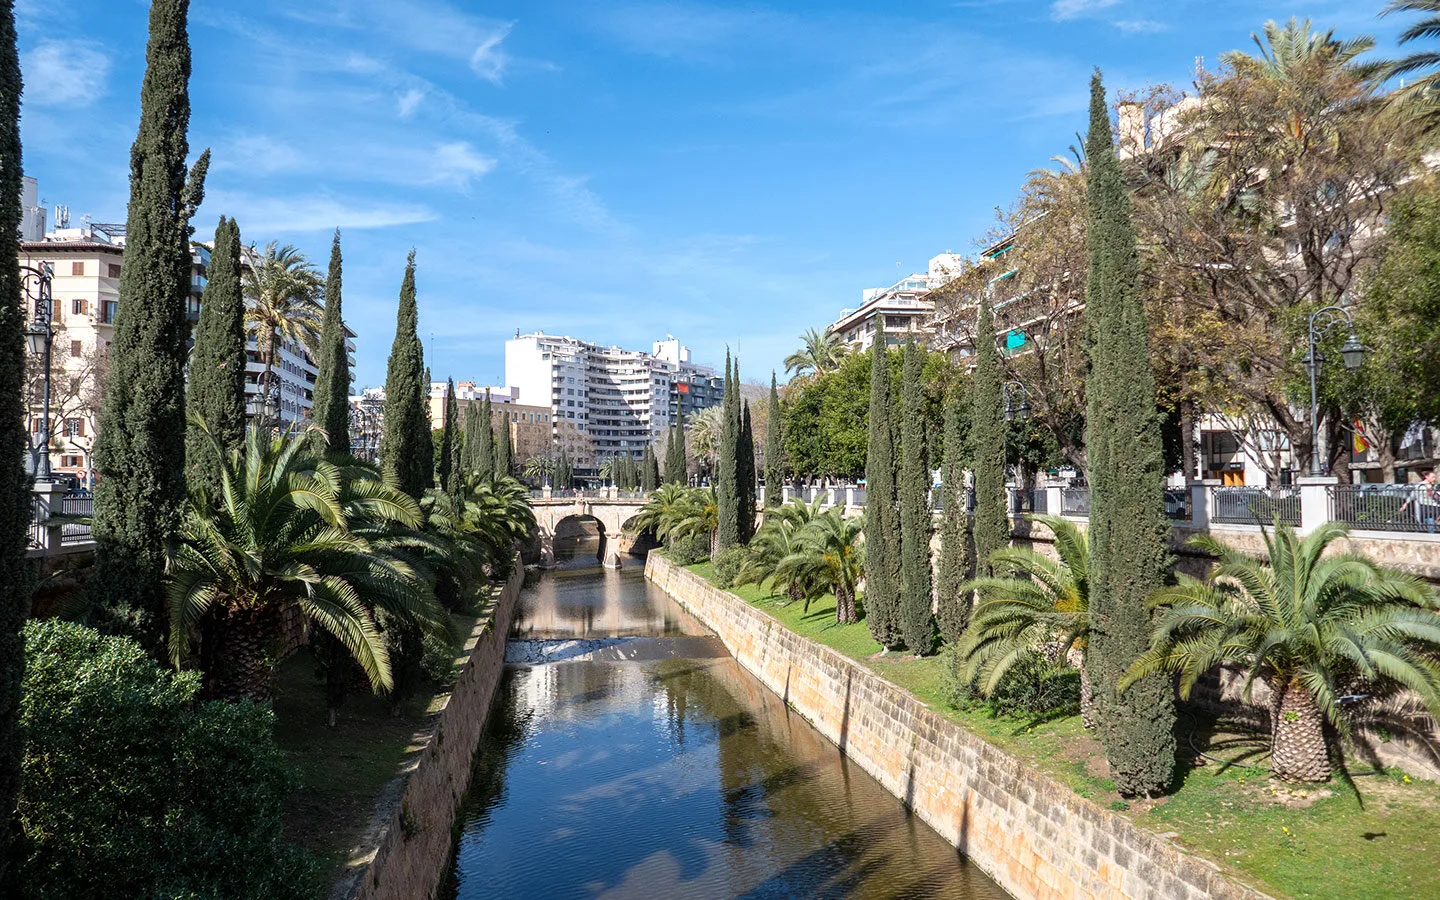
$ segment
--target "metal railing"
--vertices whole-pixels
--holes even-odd
[[[1358,530],[1388,531],[1418,533],[1436,533],[1440,523],[1440,500],[1422,487],[1407,485],[1364,485],[1343,484],[1327,487],[1329,520],[1343,523]]]
[[[1164,493],[1164,505],[1166,517],[1172,521],[1190,521],[1192,517],[1192,491],[1188,488],[1178,488],[1174,489],[1166,489]]]
[[[1212,487],[1210,491],[1209,517],[1212,522],[1222,524],[1272,525],[1277,522],[1297,527],[1301,524],[1301,496],[1299,488],[1220,487]]]
[[[54,549],[53,540],[49,532],[58,522],[60,546],[70,546],[89,543],[93,540],[92,529],[90,523],[74,520],[89,519],[93,514],[93,496],[84,491],[67,494],[60,499],[59,507],[47,517],[41,496],[32,496],[32,513],[29,531],[29,549]]]
[[[1088,487],[1068,487],[1061,490],[1061,514],[1067,516],[1088,517],[1090,512],[1090,492]]]

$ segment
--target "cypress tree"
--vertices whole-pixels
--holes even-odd
[[[1003,385],[1000,359],[994,336],[994,317],[990,302],[981,300],[976,333],[976,365],[971,396],[971,435],[975,498],[973,532],[977,572],[985,576],[992,575],[991,554],[1009,544],[1010,524],[1005,499],[1006,426],[1003,410]]]
[[[782,505],[784,472],[783,455],[783,441],[781,413],[776,376],[772,370],[772,382],[768,399],[766,421],[767,425],[764,468],[765,498],[765,508],[774,508]]]
[[[562,448],[556,464],[554,478],[554,488],[560,490],[568,490],[572,487],[574,471],[573,464],[568,455],[567,451]]]
[[[462,414],[463,428],[458,440],[459,446],[459,475],[462,480],[470,478],[475,470],[475,460],[478,449],[476,424],[478,420],[479,411],[477,406],[471,401],[464,409]]]
[[[191,283],[190,218],[202,199],[209,153],[202,154],[187,178],[190,54],[187,26],[189,0],[152,0],[150,11],[146,70],[142,84],[140,122],[131,152],[127,236],[107,381],[93,456],[98,476],[92,530],[97,543],[95,568],[87,589],[96,606],[107,607],[137,622],[152,650],[159,654],[165,629],[164,566],[178,526],[185,493],[185,436],[184,367],[188,329],[186,305]]]
[[[725,383],[722,411],[722,429],[717,452],[716,494],[718,510],[717,551],[721,552],[742,542],[742,525],[740,505],[740,479],[738,448],[741,425],[738,386],[732,367],[731,357],[727,349]]]
[[[25,556],[31,512],[30,488],[23,464],[27,443],[24,395],[26,352],[24,333],[28,313],[20,277],[17,249],[12,240],[12,252],[0,254],[0,888],[7,883],[7,863],[18,829],[13,817],[19,789],[23,743],[18,722],[24,664],[22,626],[27,617],[34,570]],[[14,236],[21,229],[22,153],[19,125],[22,82],[17,49],[13,0],[0,2],[0,234]]]
[[[1143,678],[1121,694],[1115,690],[1119,677],[1149,645],[1151,626],[1146,600],[1162,585],[1169,562],[1167,543],[1169,528],[1162,505],[1165,472],[1145,309],[1140,294],[1140,267],[1130,205],[1115,152],[1103,84],[1098,70],[1091,82],[1091,117],[1087,151],[1089,265],[1085,314],[1090,370],[1087,380],[1087,446],[1091,495],[1090,532],[1090,614],[1092,629],[1085,660],[1094,687],[1102,742],[1119,792],[1125,795],[1154,795],[1166,789],[1173,775],[1175,758],[1173,686],[1163,673]]]
[[[660,479],[658,460],[653,444],[647,444],[644,455],[641,488],[648,493],[655,490],[659,487]]]
[[[324,310],[319,341],[318,373],[315,384],[312,420],[321,432],[316,443],[323,442],[332,453],[349,456],[350,452],[350,414],[349,399],[351,376],[346,342],[342,300],[343,268],[339,228],[334,233],[324,296]]]
[[[460,464],[456,431],[458,427],[459,413],[453,378],[447,378],[447,391],[444,406],[442,431],[437,473],[440,488],[451,494],[456,493],[457,479],[460,473]]]
[[[494,476],[497,480],[503,478],[511,476],[513,472],[513,447],[511,439],[509,414],[503,410],[496,425],[496,431],[494,441]]]
[[[396,332],[387,366],[384,426],[380,447],[381,467],[397,481],[403,491],[418,499],[433,482],[434,456],[429,418],[427,411],[428,384],[423,381],[424,371],[423,348],[417,333],[418,319],[415,283],[415,253],[412,249],[408,258],[399,298]]]
[[[490,393],[487,387],[480,417],[481,421],[477,430],[478,435],[476,471],[485,477],[493,479],[495,475],[495,439],[493,422],[494,418]]]
[[[241,449],[245,427],[245,399],[246,335],[244,325],[244,303],[241,286],[240,233],[235,222],[222,216],[217,226],[200,315],[188,369],[187,413],[204,422],[213,437],[227,453]],[[188,486],[201,487],[212,494],[219,491],[220,464],[207,437],[193,424],[187,425],[186,454]]]
[[[664,480],[667,484],[688,484],[686,456],[686,442],[683,418],[678,418],[672,426],[667,446]]]
[[[883,317],[877,314],[875,340],[872,350],[872,363],[866,467],[865,556],[865,582],[864,603],[867,625],[873,637],[886,648],[897,646],[901,640],[899,608],[901,586],[899,532],[896,496],[893,429],[890,418],[891,400],[891,379]]]
[[[906,345],[903,356],[901,410],[901,458],[899,478],[899,507],[901,566],[900,623],[905,645],[917,655],[928,655],[933,649],[934,631],[930,553],[932,522],[929,498],[931,481],[925,446],[925,404],[922,375],[923,353],[911,339]]]
[[[965,487],[965,436],[961,401],[957,387],[946,400],[942,484],[944,503],[940,558],[936,581],[940,629],[943,640],[949,644],[958,643],[968,624],[972,598],[967,591],[962,597],[961,586],[970,578],[973,565]]]
[[[740,404],[740,445],[737,451],[740,461],[740,543],[748,544],[755,534],[755,429],[750,423],[750,400],[743,400]]]

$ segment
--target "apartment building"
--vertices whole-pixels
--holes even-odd
[[[719,403],[723,396],[723,378],[716,376],[712,368],[692,362],[689,349],[672,337],[654,343],[650,352],[636,351],[538,332],[506,341],[506,380],[528,398],[549,397],[551,412],[552,440],[559,442],[582,435],[592,443],[594,466],[622,454],[639,460],[648,444],[662,442],[670,425],[680,417]]]
[[[508,428],[517,466],[532,457],[552,456],[559,452],[559,446],[555,444],[552,423],[553,413],[551,407],[520,403],[520,389],[512,387],[482,386],[473,381],[462,381],[455,384],[456,403],[462,417],[469,406],[483,404],[488,391],[491,403],[492,429],[503,423]],[[431,382],[428,403],[430,419],[435,428],[440,428],[444,420],[448,382]],[[578,442],[572,440],[570,445],[587,459],[590,455]],[[570,457],[581,465],[575,453]]]
[[[930,259],[926,272],[913,274],[886,288],[870,288],[862,291],[862,304],[857,308],[843,310],[839,318],[829,325],[827,331],[839,335],[851,352],[865,352],[873,345],[877,315],[883,315],[888,345],[900,345],[913,336],[927,342],[934,334],[929,321],[935,309],[935,303],[928,295],[933,290],[946,284],[963,270],[966,263],[962,257],[947,251]]]

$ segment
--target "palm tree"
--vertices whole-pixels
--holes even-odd
[[[640,531],[652,531],[659,540],[670,546],[670,533],[674,525],[683,518],[686,501],[691,489],[677,483],[666,483],[651,493],[633,520],[633,526]]]
[[[863,520],[843,517],[838,510],[832,509],[815,518],[800,532],[797,550],[785,557],[776,568],[774,577],[781,583],[800,581],[813,585],[815,591],[830,591],[836,596],[836,621],[840,624],[850,624],[858,621],[857,599],[858,587],[864,571]]]
[[[1440,715],[1440,620],[1435,592],[1415,578],[1379,566],[1367,557],[1351,553],[1323,556],[1330,545],[1348,533],[1343,525],[1329,522],[1302,539],[1286,525],[1264,535],[1267,563],[1205,535],[1192,539],[1192,544],[1220,559],[1205,581],[1182,575],[1178,585],[1158,591],[1150,605],[1160,611],[1150,649],[1134,663],[1119,684],[1121,689],[1152,672],[1178,672],[1181,697],[1188,697],[1196,682],[1219,664],[1232,663],[1246,668],[1245,697],[1258,679],[1273,691],[1271,768],[1276,777],[1289,781],[1320,782],[1328,779],[1339,754],[1325,728],[1327,722],[1341,734],[1349,733],[1353,717],[1341,701],[1357,680],[1410,690],[1436,715]]]
[[[1323,32],[1313,30],[1311,20],[1292,17],[1283,25],[1268,20],[1263,27],[1263,36],[1253,33],[1251,37],[1259,52],[1256,57],[1238,50],[1222,52],[1220,59],[1239,73],[1258,76],[1280,81],[1287,81],[1302,68],[1316,64],[1335,71],[1345,70],[1371,77],[1381,71],[1377,64],[1357,62],[1358,57],[1374,48],[1374,38],[1363,35],[1347,40],[1336,40],[1333,29]]]
[[[724,426],[724,412],[721,406],[711,406],[693,414],[685,424],[687,450],[693,453],[707,471],[712,471]]]
[[[1426,73],[1403,85],[1391,95],[1392,100],[1406,108],[1419,120],[1431,127],[1440,122],[1440,80],[1440,52],[1430,50],[1415,52],[1389,63],[1384,70],[1385,77],[1402,77],[1419,72]],[[1422,17],[1399,35],[1398,41],[1402,46],[1416,40],[1440,37],[1440,0],[1393,0],[1381,13],[1382,17],[1397,12],[1410,12],[1421,13]]]
[[[705,487],[686,489],[684,497],[669,512],[671,521],[665,526],[666,537],[677,541],[689,539],[703,535],[708,540],[712,559],[718,554],[718,531],[719,519],[718,502],[713,488]]]
[[[331,634],[358,662],[377,692],[392,686],[390,661],[375,622],[376,609],[427,627],[441,627],[439,611],[426,578],[401,550],[422,522],[417,503],[370,472],[365,478],[309,453],[306,434],[292,434],[273,441],[259,428],[250,428],[243,452],[227,456],[213,440],[212,449],[220,458],[221,490],[212,498],[208,492],[191,492],[176,549],[170,554],[168,591],[171,659],[178,666],[188,655],[194,634],[204,626],[204,663],[209,691],[218,696],[263,698],[267,692],[282,620],[287,609],[296,608],[314,626]]]
[[[981,693],[990,695],[1016,663],[1037,650],[1047,653],[1053,662],[1069,659],[1073,650],[1085,650],[1090,627],[1088,601],[1089,548],[1087,535],[1066,519],[1045,514],[1026,517],[1048,527],[1054,535],[1057,559],[1029,549],[1009,546],[995,551],[990,558],[995,571],[1007,574],[973,580],[962,586],[962,595],[974,590],[980,601],[959,650],[964,666],[961,679],[967,684],[979,678]],[[1082,721],[1087,729],[1095,726],[1093,699],[1088,673],[1082,656],[1080,660]]]
[[[821,494],[808,504],[796,497],[789,504],[766,510],[764,521],[749,545],[750,551],[735,580],[735,585],[752,584],[762,585],[769,581],[792,602],[803,600],[806,613],[815,592],[815,584],[806,572],[793,567],[785,573],[790,577],[780,578],[781,563],[789,556],[802,550],[804,530],[820,516],[825,497]]]
[[[271,241],[262,255],[255,255],[253,249],[247,252],[243,278],[243,288],[246,300],[246,329],[255,339],[264,363],[264,370],[261,381],[261,408],[269,403],[278,348],[285,343],[298,344],[307,353],[316,357],[323,309],[319,301],[324,281],[312,263],[297,249],[289,244],[282,247]]]
[[[556,469],[556,462],[552,457],[535,455],[528,458],[524,464],[524,473],[525,477],[532,480],[537,484],[543,486],[545,479],[553,475]]]
[[[848,353],[848,348],[839,335],[827,329],[822,331],[808,329],[800,336],[802,347],[788,356],[784,362],[787,373],[802,375],[811,372],[818,374],[838,368],[840,362]]]

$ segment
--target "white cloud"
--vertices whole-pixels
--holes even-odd
[[[455,142],[439,145],[435,150],[429,177],[425,179],[426,183],[448,185],[460,190],[467,190],[474,179],[482,177],[495,168],[496,160],[479,154],[469,142]]]
[[[219,143],[212,151],[214,169],[218,171],[239,170],[251,176],[261,176],[299,171],[309,167],[308,157],[292,146],[264,135],[246,134],[237,137],[227,143]]]
[[[1055,0],[1051,7],[1052,18],[1061,21],[1070,20],[1091,15],[1101,10],[1109,8],[1118,4],[1120,0]]]
[[[798,25],[793,18],[761,10],[734,11],[691,2],[636,2],[615,4],[596,4],[592,17],[593,25],[632,52],[694,62],[713,62],[728,59],[730,46],[740,41],[753,41],[792,30]]]
[[[21,64],[25,87],[23,99],[26,106],[79,108],[90,105],[103,96],[111,60],[93,42],[76,40],[46,40],[22,55]]]
[[[511,25],[507,24],[483,40],[475,49],[470,58],[470,67],[477,74],[495,84],[500,84],[508,62],[508,57],[501,48],[501,44],[510,32]]]
[[[1168,30],[1169,26],[1163,23],[1149,19],[1133,19],[1131,20],[1121,20],[1111,23],[1119,30],[1128,34],[1145,34],[1156,33]]]
[[[206,207],[224,212],[236,218],[245,234],[283,234],[330,231],[336,227],[349,230],[376,229],[434,221],[439,218],[437,213],[423,205],[362,202],[356,202],[327,195],[264,197],[245,192],[216,191],[207,194]]]
[[[413,114],[423,101],[425,97],[425,92],[417,88],[411,88],[398,98],[398,114],[401,119],[408,118]]]

